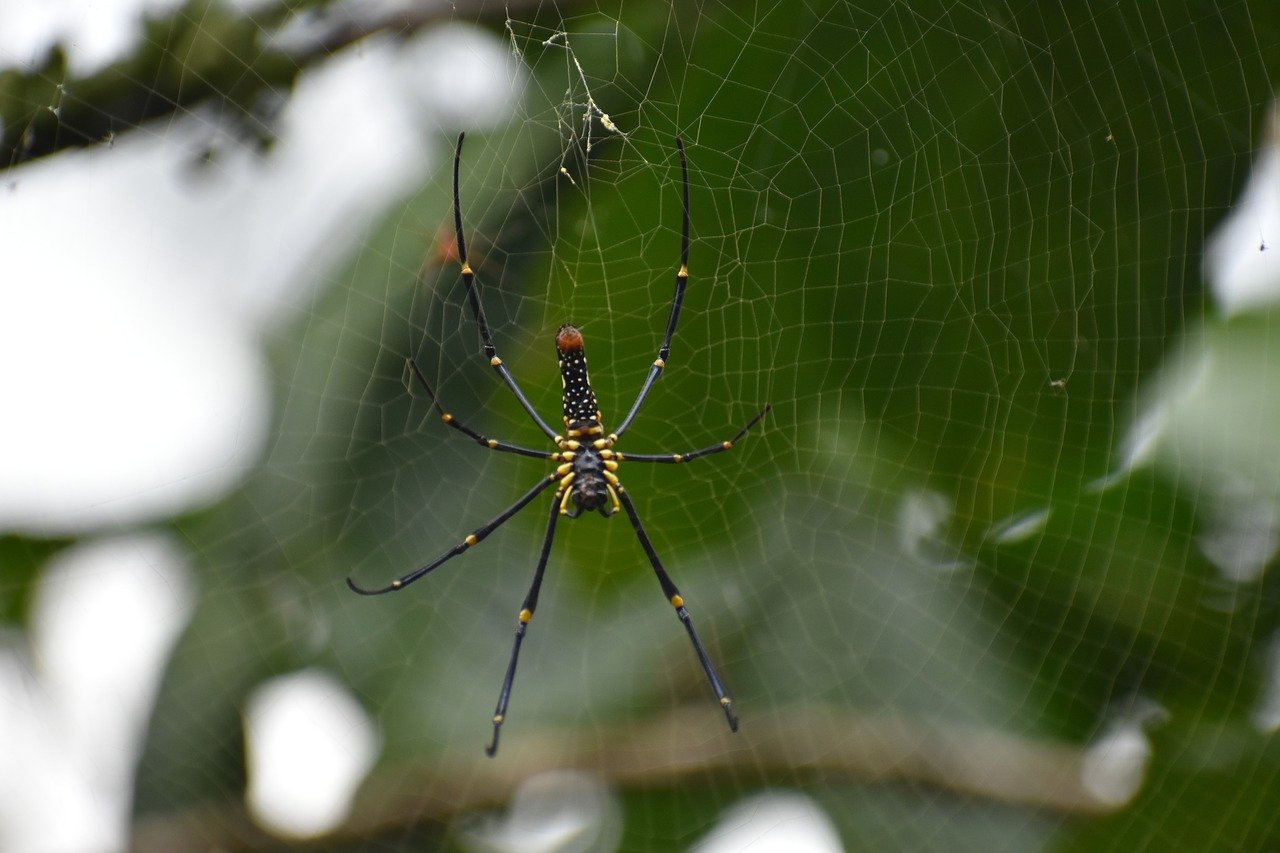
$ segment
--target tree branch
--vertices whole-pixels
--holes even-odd
[[[347,823],[330,836],[294,846],[301,850],[386,834],[429,823],[446,823],[459,814],[504,803],[521,782],[542,770],[574,768],[592,773],[619,790],[674,788],[693,778],[708,783],[726,779],[739,786],[776,784],[780,781],[910,782],[1017,806],[1075,815],[1102,814],[1115,807],[1092,797],[1081,781],[1082,748],[1013,735],[999,731],[889,715],[869,716],[830,706],[783,707],[754,715],[736,736],[726,731],[722,720],[699,703],[650,720],[624,723],[611,729],[524,731],[508,739],[496,761],[485,759],[479,742],[449,748],[441,755],[418,764],[378,769],[366,780]],[[176,853],[188,850],[251,850],[280,843],[250,822],[240,802],[206,805],[182,812],[138,821],[132,846],[135,853]]]

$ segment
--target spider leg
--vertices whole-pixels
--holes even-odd
[[[379,589],[366,589],[357,585],[348,577],[345,582],[355,592],[362,595],[378,595],[400,590],[477,544],[515,515],[541,493],[562,477],[554,473],[542,479],[529,491],[491,521],[479,528],[437,559]]]
[[[756,416],[731,439],[702,449],[682,454],[648,454],[614,453],[614,460],[621,461],[660,463],[684,463],[700,457],[725,451],[730,449],[754,426],[770,411],[771,405],[766,405]]]
[[[473,430],[457,420],[443,408],[430,385],[414,359],[409,359],[408,364],[412,372],[424,389],[443,420],[449,426],[460,431],[484,447],[495,450],[529,457],[558,460],[560,454],[525,447],[502,441],[489,438]]]
[[[650,561],[665,595],[675,609],[689,636],[696,654],[710,684],[726,716],[730,730],[736,732],[738,728],[738,720],[732,710],[732,703],[709,658],[697,635],[678,589],[664,568],[644,529],[629,494],[619,485],[616,490],[623,506],[628,515],[639,540]]]
[[[532,583],[519,612],[511,658],[506,672],[493,719],[493,740],[486,748],[486,754],[492,758],[497,751],[501,725],[505,719],[522,643],[530,621],[536,608],[540,589],[553,540],[556,525],[560,512],[561,491],[558,491],[553,499],[546,533]]]
[[[676,137],[676,144],[680,157],[682,173],[683,202],[681,260],[676,279],[675,293],[664,338],[656,359],[652,364],[639,393],[629,412],[613,435],[615,439],[621,436],[629,427],[664,369],[683,303],[688,280],[688,259],[690,234],[689,187],[687,162],[681,137]]]
[[[490,364],[517,399],[524,410],[543,432],[554,441],[558,435],[539,415],[519,386],[515,379],[499,356],[481,304],[478,286],[474,279],[474,274],[468,263],[464,239],[459,194],[459,172],[461,152],[465,133],[460,133],[457,140],[453,176],[454,215],[457,246],[463,280],[482,340],[484,352]]]

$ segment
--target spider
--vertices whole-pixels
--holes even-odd
[[[444,409],[415,360],[408,359],[409,367],[430,398],[444,423],[485,447],[497,451],[551,460],[559,465],[508,508],[434,560],[378,589],[361,588],[348,577],[347,586],[360,595],[377,595],[399,591],[480,542],[554,485],[555,489],[545,535],[532,582],[518,615],[514,644],[494,715],[492,740],[485,752],[492,758],[497,750],[501,727],[506,718],[521,646],[536,607],[559,516],[573,518],[595,509],[606,517],[624,509],[665,595],[686,630],[703,671],[725,715],[731,732],[739,728],[731,701],[694,628],[680,592],[662,564],[629,495],[616,474],[621,462],[681,463],[728,450],[771,410],[767,405],[730,440],[682,454],[623,454],[613,449],[635,418],[665,367],[687,288],[690,221],[688,167],[681,138],[675,140],[681,161],[683,196],[681,255],[671,310],[662,344],[631,409],[616,430],[606,434],[598,404],[589,382],[582,331],[569,323],[560,327],[555,339],[563,388],[564,435],[553,430],[534,408],[497,352],[480,300],[479,288],[467,259],[463,233],[458,178],[464,134],[458,134],[453,171],[453,206],[457,251],[462,278],[479,331],[486,359],[531,419],[556,446],[556,451],[538,450],[487,437],[460,422]]]

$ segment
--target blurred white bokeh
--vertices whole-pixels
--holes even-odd
[[[538,774],[524,781],[513,793],[506,814],[485,816],[473,820],[458,836],[466,849],[480,853],[610,853],[615,850],[621,835],[621,809],[615,796],[595,777],[578,771],[552,771]]]
[[[725,811],[705,838],[691,849],[696,853],[826,853],[842,853],[844,849],[836,828],[824,809],[813,799],[797,792],[776,790],[765,792],[743,799]]]
[[[134,773],[165,662],[193,612],[195,597],[186,555],[168,536],[121,536],[68,549],[44,569],[36,588],[28,643],[12,635],[0,650],[0,792],[0,850],[36,853],[89,853],[127,849]]]
[[[378,754],[378,738],[373,721],[340,681],[319,670],[305,670],[261,684],[250,697],[243,712],[249,782],[246,798],[249,813],[264,827],[278,835],[301,838],[319,835],[337,828],[350,813],[353,797]]]

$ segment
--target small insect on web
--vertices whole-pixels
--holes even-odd
[[[464,134],[459,134],[454,158],[453,201],[457,251],[463,281],[488,362],[533,421],[556,446],[556,451],[538,450],[486,437],[462,423],[445,410],[413,358],[408,365],[446,424],[488,449],[554,461],[558,466],[506,510],[429,563],[377,589],[364,589],[347,578],[348,587],[361,595],[378,595],[401,590],[480,542],[555,484],[545,536],[532,582],[518,615],[513,648],[493,719],[493,737],[485,752],[491,757],[496,753],[501,728],[506,716],[521,646],[536,607],[559,516],[575,518],[585,511],[597,510],[606,517],[624,509],[665,595],[686,630],[703,671],[724,712],[730,729],[736,732],[738,724],[731,701],[694,628],[682,596],[662,564],[628,494],[616,474],[621,462],[681,463],[728,450],[769,412],[768,404],[730,439],[686,454],[623,454],[613,449],[637,415],[665,367],[687,288],[690,222],[688,167],[681,138],[675,138],[681,162],[683,197],[681,256],[670,313],[663,341],[630,410],[617,429],[606,435],[597,401],[589,381],[582,331],[569,323],[560,327],[555,338],[563,387],[564,435],[559,434],[538,414],[499,355],[481,303],[478,284],[467,260],[458,187],[460,163]]]

